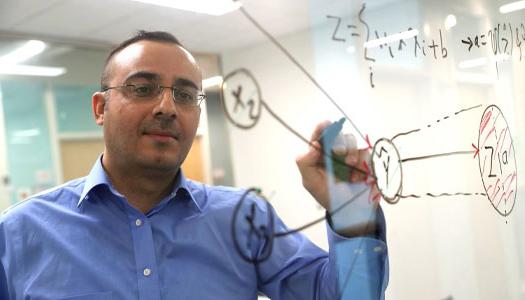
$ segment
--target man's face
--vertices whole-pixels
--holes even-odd
[[[171,89],[163,89],[162,94],[149,100],[138,99],[133,97],[123,89],[112,89],[107,92],[103,116],[97,118],[97,124],[103,125],[106,148],[104,155],[104,163],[112,166],[149,168],[157,170],[176,171],[180,166],[188,153],[194,139],[199,122],[200,110],[199,106],[185,106],[173,101]],[[113,57],[109,65],[110,71],[109,86],[151,83],[169,87],[174,86],[200,90],[202,79],[201,74],[193,57],[185,50],[176,44],[147,41],[141,41],[124,48]]]

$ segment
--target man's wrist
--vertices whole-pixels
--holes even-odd
[[[333,231],[339,235],[346,238],[367,237],[378,239],[381,235],[379,231],[380,227],[375,220],[365,223],[357,224],[351,225],[353,226],[339,228],[335,228],[331,215],[327,210],[325,216],[328,224]]]

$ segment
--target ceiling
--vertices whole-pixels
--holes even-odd
[[[227,49],[241,47],[265,39],[238,10],[225,15],[217,17],[150,5],[126,0],[0,0],[0,36],[9,37],[37,38],[50,41],[61,42],[97,47],[105,47],[116,44],[127,38],[139,29],[152,30],[165,30],[173,33],[191,50],[201,52],[219,52]],[[280,35],[296,31],[309,26],[308,5],[300,5],[300,1],[308,4],[308,0],[243,0],[245,9],[252,14],[274,34]]]
[[[112,46],[127,38],[139,29],[152,30],[164,30],[174,33],[188,49],[199,52],[219,53],[228,49],[243,47],[262,41],[266,39],[239,10],[217,17],[154,6],[127,0],[0,0],[0,37],[23,39],[41,39],[46,41],[98,48]],[[244,9],[276,37],[308,28],[311,24],[310,12],[315,10],[342,7],[346,10],[354,5],[356,12],[362,1],[342,0],[242,0]],[[375,0],[370,2],[370,7],[401,0]]]

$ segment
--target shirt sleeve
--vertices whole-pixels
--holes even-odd
[[[259,290],[274,300],[283,299],[349,299],[372,300],[383,299],[388,280],[388,268],[387,249],[385,241],[378,238],[366,236],[362,237],[346,238],[336,233],[331,227],[327,225],[327,231],[329,243],[329,253],[325,252],[310,241],[300,232],[291,232],[282,221],[274,213],[272,208],[259,202],[256,209],[261,210],[258,214],[251,214],[261,216],[260,222],[266,222],[269,213],[274,221],[272,233],[268,234],[267,239],[258,248],[259,259],[253,260],[256,270]],[[382,213],[377,213],[381,218],[384,225],[384,218]]]
[[[9,296],[7,288],[7,280],[4,268],[2,263],[0,259],[0,299],[10,299]]]
[[[330,226],[327,226],[330,249],[329,256],[330,263],[335,265],[337,276],[338,287],[337,299],[379,299],[383,300],[385,297],[385,292],[388,282],[388,260],[386,243],[378,238],[366,236],[361,237],[347,238],[341,236],[334,232]]]
[[[8,291],[7,282],[7,277],[3,261],[5,258],[6,249],[5,251],[6,245],[4,231],[1,213],[0,216],[0,299],[10,299]]]

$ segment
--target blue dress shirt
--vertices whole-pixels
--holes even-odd
[[[145,300],[172,299],[256,299],[259,290],[273,299],[383,299],[388,277],[386,246],[382,240],[367,237],[347,239],[336,234],[328,227],[330,253],[323,252],[300,233],[290,234],[272,238],[272,233],[284,232],[288,230],[281,220],[273,215],[273,209],[252,193],[240,202],[245,190],[210,186],[185,179],[181,171],[171,194],[145,215],[130,205],[125,198],[113,188],[99,158],[89,175],[32,197],[4,212],[0,219],[0,299],[50,299],[73,300],[138,299]]]

